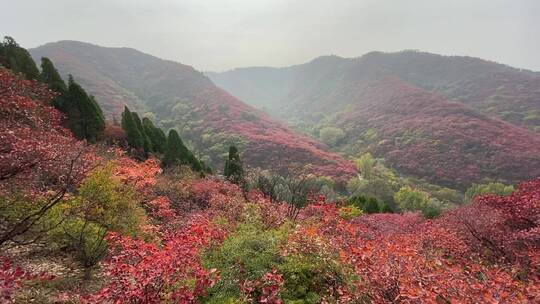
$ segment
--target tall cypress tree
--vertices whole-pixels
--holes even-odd
[[[54,66],[51,60],[45,57],[41,57],[41,70],[40,79],[48,85],[49,89],[50,89],[60,94],[53,100],[54,106],[61,111],[64,112],[65,95],[67,92],[67,87],[56,68]]]
[[[193,170],[197,172],[203,172],[203,167],[200,162],[193,154],[184,144],[175,130],[171,129],[168,136],[167,141],[167,146],[163,160],[163,164],[165,167],[169,167],[180,164],[190,165]]]
[[[164,157],[163,162],[163,166],[169,167],[180,163],[179,155],[181,155],[182,151],[185,147],[178,134],[176,130],[172,129],[169,132],[167,140],[167,146]]]
[[[26,79],[33,80],[39,79],[39,71],[35,63],[27,50],[19,46],[13,38],[6,36],[3,41],[0,45],[0,64],[16,73],[22,73]]]
[[[142,135],[137,127],[136,123],[133,117],[132,113],[127,106],[126,106],[122,115],[122,120],[121,124],[123,128],[127,135],[127,139],[129,144],[132,148],[139,149],[144,148],[144,143]]]
[[[102,133],[105,127],[105,119],[100,107],[95,100],[93,96],[89,96],[81,86],[73,80],[72,75],[69,75],[68,88],[64,104],[63,106],[68,119],[68,125],[77,138],[86,139],[91,142],[95,142]]]
[[[136,112],[132,112],[132,117],[138,130],[141,135],[143,146],[142,146],[145,152],[148,153],[152,152],[152,143],[149,137],[146,133],[144,129],[140,118]]]
[[[164,153],[166,148],[167,139],[163,131],[159,128],[155,127],[151,120],[146,117],[142,119],[142,123],[145,134],[148,136],[152,144],[152,151],[160,153]]]
[[[238,185],[243,186],[244,182],[244,173],[242,164],[238,150],[235,146],[229,146],[229,153],[228,158],[225,163],[224,171],[224,175],[227,179],[233,183]]]

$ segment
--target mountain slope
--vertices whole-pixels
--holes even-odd
[[[322,56],[308,63],[284,68],[272,68],[256,69],[257,77],[251,72],[254,68],[243,68],[220,73],[208,73],[209,77],[218,85],[250,104],[257,104],[256,98],[266,101],[263,105],[270,109],[281,108],[280,114],[284,117],[305,115],[305,106],[309,104],[311,113],[323,110],[316,107],[334,103],[348,103],[346,92],[358,86],[386,76],[394,76],[428,91],[439,94],[447,99],[459,101],[487,115],[496,117],[532,129],[540,130],[540,73],[510,67],[476,58],[459,56],[445,56],[413,51],[404,51],[395,53],[372,52],[358,58],[343,58],[336,56]],[[290,82],[272,85],[267,83],[269,79],[264,77],[263,73],[278,73]],[[276,96],[266,94],[262,87],[278,86],[278,90],[287,90]]]
[[[305,64],[275,70],[291,81],[285,84],[287,90],[277,98],[266,96],[266,107],[314,136],[318,136],[320,130],[326,127],[338,127],[345,133],[332,148],[353,156],[368,150],[385,159],[401,172],[424,178],[432,182],[462,189],[474,182],[491,179],[513,182],[540,176],[540,134],[533,131],[540,128],[540,74],[468,57],[448,57],[411,51],[387,54],[376,52],[350,59],[333,56],[321,57]],[[241,84],[246,83],[259,95],[264,93],[258,81],[261,77],[250,77],[249,69],[238,69],[218,74],[208,74],[221,86],[251,103]],[[271,70],[267,68],[258,72]]]
[[[35,60],[43,56],[50,58],[55,64],[62,75],[72,72],[88,92],[95,95],[109,116],[118,115],[125,104],[136,110],[145,112],[165,128],[176,128],[184,139],[197,151],[204,151],[205,155],[199,155],[206,161],[220,168],[228,144],[237,144],[244,152],[245,161],[248,165],[274,169],[279,166],[294,167],[312,163],[311,172],[344,178],[355,173],[354,166],[337,154],[327,152],[323,145],[312,139],[296,133],[286,126],[249,106],[214,85],[211,80],[191,67],[176,62],[164,60],[129,48],[108,48],[75,41],[63,41],[49,44],[29,50]]]

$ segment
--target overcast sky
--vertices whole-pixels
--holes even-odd
[[[356,57],[370,51],[396,51],[406,49],[415,49],[449,55],[468,55],[496,61],[518,67],[540,71],[540,0],[294,0],[32,0],[0,0],[0,35],[12,35],[23,47],[32,48],[48,42],[68,39],[89,42],[105,46],[123,46],[132,47],[159,57],[179,61],[204,71],[213,70],[219,71],[241,66],[284,66],[306,62],[318,56],[332,54],[348,57]]]

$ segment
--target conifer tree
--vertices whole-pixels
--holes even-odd
[[[91,142],[95,142],[103,132],[105,125],[105,119],[102,111],[93,96],[89,96],[81,86],[73,80],[72,75],[69,75],[68,88],[63,107],[64,109],[64,113],[67,115],[68,125],[77,138],[86,139]]]
[[[243,186],[244,182],[244,173],[241,160],[239,155],[238,150],[235,146],[229,146],[229,153],[228,158],[225,163],[224,175],[227,179],[233,183],[238,185]]]
[[[184,144],[175,130],[171,129],[168,136],[167,141],[167,146],[164,157],[163,162],[164,167],[170,167],[176,165],[182,164],[186,165],[190,165],[193,170],[197,172],[203,172],[203,167],[201,163],[193,154]]]
[[[133,117],[132,113],[127,106],[126,106],[122,115],[122,120],[121,124],[123,128],[127,135],[127,139],[130,146],[135,149],[139,149],[144,148],[144,143],[142,135],[137,127],[136,123]]]
[[[57,70],[54,66],[51,60],[45,57],[41,57],[41,70],[40,79],[48,85],[49,89],[50,89],[60,94],[53,100],[54,106],[61,111],[64,111],[63,106],[64,108],[65,96],[67,92],[67,87],[64,81]]]
[[[186,149],[176,130],[172,129],[169,132],[167,140],[167,147],[165,152],[165,156],[163,160],[164,166],[169,167],[177,164],[181,162],[180,157],[183,153],[183,150]]]
[[[13,38],[6,36],[3,41],[0,45],[0,64],[16,73],[22,73],[26,79],[33,80],[39,80],[39,71],[35,63],[27,50],[19,46]]]
[[[148,153],[152,152],[152,143],[145,131],[144,129],[140,118],[136,112],[131,112],[133,120],[138,130],[141,135],[143,145],[142,146],[143,150],[144,148],[145,153]]]
[[[145,116],[142,120],[143,129],[145,133],[149,138],[152,144],[152,151],[159,153],[164,153],[166,148],[167,139],[164,132],[159,128],[155,127],[151,120]]]

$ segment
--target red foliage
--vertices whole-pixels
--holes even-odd
[[[358,98],[362,102],[357,104],[354,109],[340,116],[336,123],[346,125],[354,124],[354,134],[361,134],[370,127],[378,132],[379,139],[370,147],[379,155],[383,156],[393,166],[403,172],[424,178],[432,182],[453,187],[464,188],[484,178],[489,178],[514,182],[540,176],[540,135],[503,121],[485,116],[458,102],[452,102],[395,78],[387,78],[360,91]]]
[[[87,299],[91,301],[110,301],[116,303],[161,303],[167,299],[176,303],[196,303],[197,298],[205,294],[206,289],[214,284],[218,277],[215,269],[206,270],[202,267],[199,256],[202,250],[215,242],[221,241],[225,233],[213,225],[203,216],[193,216],[186,226],[165,237],[162,241],[162,246],[140,240],[113,234],[107,239],[113,245],[113,253],[108,264],[108,273],[110,280],[110,284],[96,295]],[[194,280],[192,287],[190,280]]]
[[[151,158],[143,162],[140,162],[126,156],[122,150],[116,150],[117,157],[113,160],[114,166],[114,175],[120,178],[121,181],[127,184],[133,185],[141,194],[147,194],[151,191],[151,187],[156,184],[156,178],[162,171],[158,160]]]
[[[21,288],[26,281],[37,280],[51,280],[55,277],[43,273],[38,275],[30,273],[24,270],[19,266],[15,266],[6,258],[0,256],[0,303],[10,303],[12,300],[12,298],[16,291]]]
[[[61,126],[62,115],[49,104],[54,94],[43,85],[37,82],[22,79],[5,69],[0,68],[0,122],[2,126],[0,130],[0,191],[22,191],[27,194],[36,194],[48,191],[55,191],[59,188],[72,187],[78,183],[90,167],[94,155],[86,153],[83,143],[77,141],[70,132]]]
[[[283,277],[275,268],[272,271],[264,274],[260,279],[256,281],[252,281],[246,280],[241,285],[241,289],[247,296],[248,301],[259,303],[278,304],[282,304],[283,302],[280,297],[280,290],[284,283]]]

